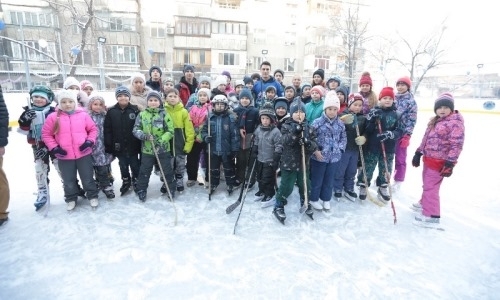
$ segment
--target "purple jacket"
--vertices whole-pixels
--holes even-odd
[[[344,123],[337,117],[331,120],[327,118],[324,111],[321,116],[313,121],[311,125],[310,125],[316,133],[318,149],[320,150],[323,157],[323,162],[328,163],[338,162],[342,156],[342,154],[345,150],[347,142],[347,138]],[[317,161],[319,161],[314,154],[310,157]]]
[[[422,153],[427,157],[442,160],[454,162],[456,163],[463,147],[465,134],[464,121],[462,115],[457,111],[456,111],[446,117],[437,119],[436,123],[432,126],[428,126],[421,143],[417,150]]]
[[[67,155],[62,156],[56,153],[56,157],[63,160],[75,160],[92,153],[92,147],[89,147],[83,151],[79,151],[79,147],[87,140],[91,141],[95,143],[98,132],[96,125],[87,112],[81,108],[77,107],[73,113],[69,114],[57,108],[55,113],[50,114],[47,118],[42,129],[42,139],[50,151],[51,150],[58,146],[67,151]],[[57,121],[59,124],[59,129],[58,133],[54,134],[54,129]]]

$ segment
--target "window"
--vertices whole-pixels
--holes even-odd
[[[162,67],[165,67],[166,65],[166,55],[165,53],[155,52],[152,55],[152,64],[155,65]]]
[[[115,17],[117,16],[111,17],[104,15],[97,15],[97,24],[98,28],[102,30],[119,31],[135,31],[136,29],[135,22],[135,18]]]
[[[210,56],[210,51],[204,50],[179,49],[176,49],[174,56],[174,63],[182,65],[186,64],[211,65]]]
[[[123,31],[123,28],[122,19],[118,18],[110,18],[110,27],[109,27],[111,31]]]
[[[266,33],[265,29],[254,29],[254,31],[253,40],[255,44],[265,44],[266,40]]]
[[[165,25],[166,24],[160,24],[156,23],[151,25],[151,37],[158,38],[163,38],[166,36]]]
[[[227,34],[242,35],[246,35],[246,24],[244,23],[226,22],[222,22],[214,21],[211,26],[212,28],[212,33],[219,34]]]
[[[59,23],[58,16],[51,13],[40,13],[40,14],[29,12],[22,12],[10,11],[11,20],[12,24],[18,25],[22,23],[24,25],[37,26],[50,27],[54,27],[59,28]]]
[[[55,59],[56,55],[56,48],[54,42],[47,42],[47,48],[41,48],[37,41],[25,41],[26,45],[27,45],[26,49],[28,60],[37,61],[52,61],[51,57]],[[12,54],[13,58],[18,59],[23,59],[23,49],[21,45],[16,43],[11,43]],[[38,50],[31,49],[33,48]]]
[[[316,69],[319,68],[326,70],[330,69],[329,66],[330,57],[328,56],[316,56],[315,59],[315,67]]]
[[[92,54],[91,50],[84,50],[84,51],[79,53],[77,58],[76,57],[75,62],[78,61],[77,59],[80,59],[80,65],[87,65],[91,66],[92,64]]]
[[[255,69],[260,68],[260,66],[264,59],[262,58],[264,57],[253,57],[253,65]]]
[[[218,64],[221,65],[239,65],[239,56],[238,54],[230,53],[220,53],[219,55],[219,59]]]
[[[285,58],[284,61],[284,66],[285,66],[284,70],[285,72],[289,71],[290,72],[294,72],[295,70],[294,63],[295,65],[295,59]]]
[[[136,46],[111,45],[106,45],[105,62],[110,63],[137,63],[137,50]]]
[[[205,36],[209,36],[211,32],[211,24],[209,19],[192,18],[184,17],[176,17],[175,28],[175,33],[179,35]],[[212,29],[213,31],[213,26]]]

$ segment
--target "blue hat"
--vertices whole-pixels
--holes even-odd
[[[187,72],[185,71],[190,71],[194,73],[196,71],[194,71],[195,69],[193,65],[187,64],[186,64],[183,69],[183,73]]]
[[[251,92],[248,88],[243,88],[240,92],[239,97],[240,101],[243,97],[246,97],[252,101],[254,100]]]
[[[305,113],[305,106],[302,101],[298,100],[300,101],[293,101],[293,102],[290,107],[290,114],[292,114],[298,111],[299,110]]]
[[[131,97],[131,93],[129,89],[125,86],[120,86],[116,88],[115,93],[115,97],[118,98],[118,96],[123,94],[127,96],[129,98]]]
[[[279,98],[274,99],[274,108],[275,110],[280,107],[285,108],[283,109],[288,110],[288,106],[289,104],[286,98],[282,97],[277,97]]]

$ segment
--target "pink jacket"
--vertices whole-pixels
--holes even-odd
[[[79,107],[77,107],[73,113],[69,114],[57,108],[55,113],[50,114],[47,118],[42,129],[42,139],[50,151],[57,146],[59,146],[66,151],[68,155],[62,156],[56,153],[56,157],[63,160],[75,160],[92,153],[92,147],[87,148],[83,152],[78,149],[87,139],[95,143],[98,132],[96,125],[86,111]],[[54,135],[54,129],[57,119],[59,119],[59,132]]]
[[[201,129],[204,124],[207,117],[207,114],[210,109],[211,111],[211,104],[209,103],[205,103],[204,105],[200,105],[200,103],[196,103],[195,105],[191,106],[189,113],[195,132],[196,137],[195,138],[196,142],[202,142],[201,136],[200,131],[201,133]]]

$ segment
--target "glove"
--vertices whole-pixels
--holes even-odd
[[[84,151],[84,150],[93,146],[95,144],[92,141],[86,140],[79,148],[80,151]]]
[[[309,148],[311,145],[311,143],[309,139],[305,137],[301,138],[300,138],[298,142],[299,142],[299,145],[304,146],[307,148]]]
[[[67,155],[67,151],[66,151],[59,146],[57,146],[55,147],[50,151],[55,155],[56,154],[62,155],[60,156],[64,156]]]
[[[48,149],[44,147],[39,149],[35,152],[35,159],[40,159],[44,158],[47,153],[48,153]]]
[[[212,142],[212,136],[209,135],[205,137],[205,142],[208,144]]]
[[[302,131],[303,133],[304,127],[300,124],[296,124],[293,129],[294,134],[297,135],[301,135]]]
[[[259,155],[258,154],[258,146],[256,145],[255,144],[252,148],[252,154],[255,156]]]
[[[27,109],[22,113],[20,117],[21,121],[26,122],[28,122],[36,118],[36,111],[32,109]]]
[[[272,167],[275,172],[276,172],[277,168],[278,169],[281,157],[282,156],[278,153],[275,153],[273,156],[273,162],[271,164]]]
[[[145,141],[154,141],[154,136],[151,134],[145,134]]]
[[[380,117],[382,110],[379,108],[375,108],[371,110],[370,111],[366,116],[366,119],[369,120],[371,120]]]
[[[354,120],[354,115],[352,114],[346,114],[341,117],[340,118],[341,121],[345,124],[352,124]]]
[[[409,145],[411,136],[407,134],[406,134],[400,139],[399,144],[399,146],[402,148],[407,148]]]
[[[454,163],[450,161],[446,161],[440,172],[440,175],[444,177],[449,177],[453,174],[452,173],[455,163]]]
[[[422,152],[416,151],[413,157],[412,161],[412,165],[415,167],[419,167],[420,166],[420,162],[421,156],[424,154],[420,153]]]
[[[366,140],[367,139],[363,136],[358,136],[360,137],[356,137],[355,140],[356,145],[360,146],[365,144]]]
[[[392,131],[386,131],[381,133],[376,136],[379,141],[382,142],[383,142],[388,139],[393,139],[394,137],[394,135]]]

